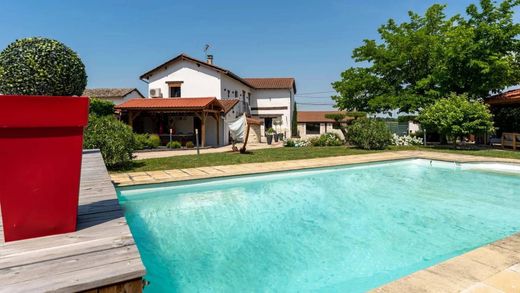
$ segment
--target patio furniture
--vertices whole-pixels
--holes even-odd
[[[504,132],[503,134],[502,132],[501,145],[502,143],[502,148],[506,147],[510,147],[514,150],[516,150],[518,146],[519,148],[520,146],[520,133],[508,133]]]

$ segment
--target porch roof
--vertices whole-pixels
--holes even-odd
[[[191,98],[158,98],[136,99],[132,99],[114,107],[117,109],[124,110],[171,111],[199,111],[209,109],[219,111],[225,111],[227,108],[214,97],[195,97]]]
[[[512,90],[508,91],[495,95],[489,97],[484,100],[484,102],[490,105],[494,106],[494,105],[498,106],[505,105],[519,105],[520,103],[520,89],[514,89],[516,90]]]

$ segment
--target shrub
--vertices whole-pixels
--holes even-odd
[[[188,148],[194,148],[194,145],[192,141],[187,141],[185,146]]]
[[[84,148],[90,149],[99,148],[106,164],[107,168],[114,169],[124,167],[130,164],[133,156],[134,146],[135,146],[134,135],[130,127],[112,116],[105,116],[99,117],[95,115],[89,115],[89,123],[85,131],[84,138]]]
[[[178,141],[170,141],[172,142],[168,142],[167,146],[168,148],[177,149],[182,147],[181,143]]]
[[[284,142],[284,146],[287,147],[295,147],[295,141],[292,139],[288,139]]]
[[[310,143],[314,146],[339,146],[343,145],[343,142],[339,136],[335,133],[327,133],[323,134],[318,137],[314,137],[310,139]]]
[[[408,135],[400,136],[394,133],[392,136],[392,145],[401,146],[418,145],[422,145],[423,143],[423,138],[421,137],[416,137]]]
[[[470,134],[479,134],[490,133],[494,132],[492,116],[486,104],[476,101],[470,101],[466,95],[461,95],[451,94],[448,98],[444,98],[439,100],[432,105],[424,109],[420,114],[418,118],[423,128],[428,132],[435,131],[445,138],[452,139],[455,143],[457,138],[461,139]]]
[[[151,148],[156,148],[160,146],[161,145],[161,141],[160,137],[156,134],[153,134],[149,135],[148,147]]]
[[[160,138],[158,135],[154,134],[134,134],[135,138],[135,149],[150,149],[157,148],[160,144]]]
[[[114,104],[110,101],[100,99],[96,98],[90,98],[89,101],[89,113],[94,115],[101,116],[113,115],[114,113]]]
[[[87,81],[87,77],[84,64],[76,53],[66,46],[58,41],[45,38],[36,38],[38,37],[18,40],[10,44],[5,50],[0,53],[0,93],[4,94],[19,95],[40,95],[63,96],[81,95],[86,87]]]
[[[267,134],[272,135],[276,132],[275,131],[273,128],[269,128],[267,131]]]
[[[386,125],[384,121],[364,118],[356,120],[353,124],[348,127],[348,139],[350,143],[360,148],[369,150],[374,149],[384,149],[390,144],[391,140],[391,133]]]
[[[300,139],[287,139],[286,141],[285,139],[284,146],[287,147],[306,147],[311,145],[311,144],[308,140]]]

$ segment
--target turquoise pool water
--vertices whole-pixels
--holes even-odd
[[[145,292],[297,292],[308,291],[341,292],[362,292],[512,234],[520,230],[520,176],[515,168],[502,165],[465,165],[417,160],[393,162],[229,178],[225,179],[119,189],[119,197],[148,272],[146,278],[151,282]]]

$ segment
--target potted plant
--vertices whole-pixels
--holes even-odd
[[[274,141],[277,142],[278,142],[279,139],[278,134],[279,133],[274,132],[273,135]]]
[[[278,135],[278,139],[281,141],[283,141],[284,137],[284,134],[281,132],[276,135]]]
[[[0,122],[0,156],[1,168],[0,201],[4,231],[5,241],[10,241],[75,231],[76,225],[82,153],[83,130],[88,121],[88,97],[74,97],[82,94],[86,86],[87,78],[84,65],[76,53],[58,41],[42,38],[26,38],[14,42],[0,53]]]
[[[272,144],[273,136],[275,132],[273,128],[269,128],[266,133],[266,136],[268,145],[271,145]]]

